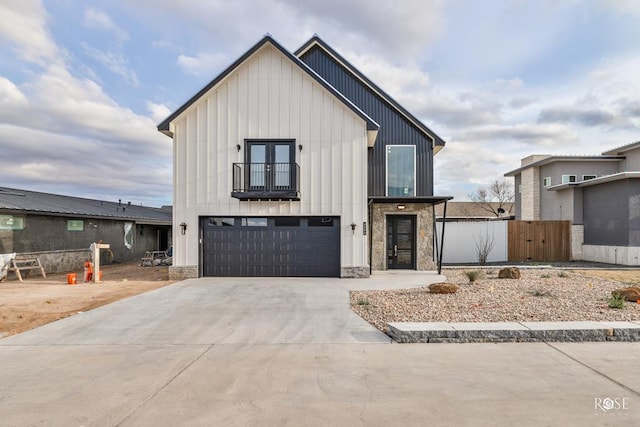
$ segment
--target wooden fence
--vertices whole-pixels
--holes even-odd
[[[571,261],[571,221],[509,221],[508,230],[508,261]]]

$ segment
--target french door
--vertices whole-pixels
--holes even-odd
[[[253,191],[287,190],[294,187],[294,181],[293,166],[295,162],[294,142],[290,140],[283,141],[247,141],[247,161],[249,168],[248,178],[249,182],[248,188]]]

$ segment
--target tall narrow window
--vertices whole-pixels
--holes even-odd
[[[411,197],[415,196],[415,146],[411,145],[391,145],[387,147],[386,173],[387,183],[387,196],[392,197]]]

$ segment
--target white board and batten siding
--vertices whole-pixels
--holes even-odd
[[[447,264],[466,263],[478,263],[478,255],[476,245],[481,243],[483,239],[492,238],[494,243],[493,248],[487,257],[487,262],[503,262],[508,260],[508,221],[471,221],[467,222],[446,222],[445,231],[443,255],[443,263]],[[442,229],[442,222],[437,222],[437,235],[441,237]]]
[[[367,266],[366,239],[362,232],[362,225],[367,219],[367,162],[367,142],[366,123],[332,94],[271,45],[266,44],[257,51],[173,121],[174,141],[174,241],[175,249],[174,266],[197,265],[199,249],[198,234],[198,217],[211,215],[224,216],[341,216],[341,266]],[[300,167],[300,201],[241,201],[232,197],[232,164],[245,162],[245,139],[295,139],[296,162]],[[188,224],[186,235],[181,235],[181,222]],[[350,223],[357,223],[357,232],[352,232]]]

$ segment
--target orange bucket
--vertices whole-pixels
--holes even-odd
[[[73,285],[77,284],[77,274],[75,273],[71,273],[67,274],[67,281],[69,285]]]

